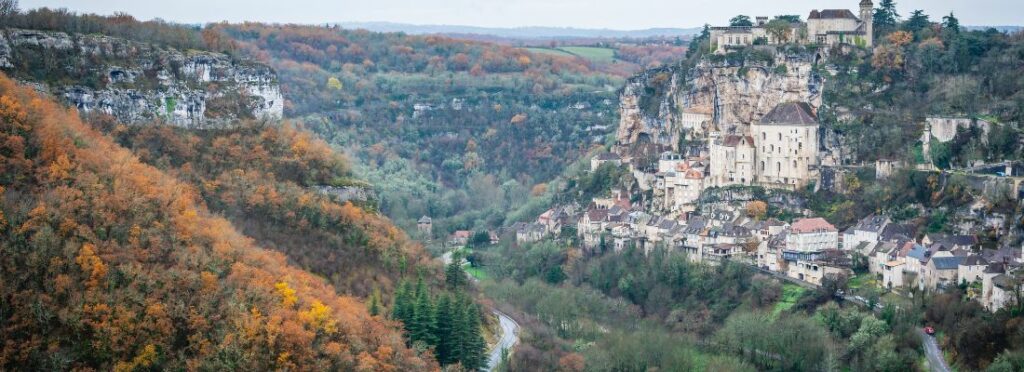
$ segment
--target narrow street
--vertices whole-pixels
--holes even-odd
[[[497,310],[492,311],[499,319],[501,331],[501,335],[497,343],[493,346],[489,352],[489,357],[486,371],[493,371],[501,363],[502,355],[504,350],[510,350],[518,343],[519,339],[518,335],[519,331],[519,326],[512,318]]]
[[[922,345],[928,360],[930,370],[934,372],[950,372],[951,370],[945,360],[943,354],[936,341],[935,337],[927,334],[922,330],[917,330],[917,331],[922,340]]]

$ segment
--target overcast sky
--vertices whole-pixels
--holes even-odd
[[[722,24],[735,14],[759,15],[800,14],[804,19],[812,8],[843,8],[856,10],[859,0],[158,0],[20,0],[21,8],[26,9],[44,6],[69,8],[76,11],[104,14],[123,11],[145,20],[155,18],[188,23],[201,23],[226,20],[231,22],[250,21],[289,23],[362,22],[380,21],[421,24],[465,25],[495,27],[542,26],[589,28],[640,29],[659,27],[695,27],[705,23]],[[953,11],[964,25],[1024,25],[1024,0],[897,0],[898,11],[904,16],[914,9],[924,9],[934,20]]]

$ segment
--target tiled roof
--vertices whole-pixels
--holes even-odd
[[[818,232],[827,231],[838,231],[835,227],[822,218],[806,218],[794,222],[791,228],[792,231],[798,233]]]
[[[758,123],[763,124],[805,125],[818,125],[818,120],[809,104],[805,102],[791,102],[778,105],[762,118]]]
[[[431,218],[427,216],[422,216],[418,221],[418,223],[424,224],[429,223],[431,223]]]
[[[966,257],[960,256],[953,256],[951,257],[935,257],[931,260],[936,269],[941,270],[953,270],[957,269],[960,264],[965,261]]]
[[[850,10],[846,9],[824,9],[820,11],[816,10],[812,10],[807,19],[858,19]]]
[[[891,223],[884,227],[880,237],[884,240],[896,240],[902,237],[908,239],[913,239],[916,234],[916,230],[915,226],[908,224],[899,224]]]
[[[728,135],[723,139],[723,144],[726,146],[734,147],[740,144],[742,139],[746,139],[745,145],[751,147],[754,145],[754,139],[750,136]]]
[[[971,255],[966,258],[962,264],[966,266],[988,265],[988,262],[982,257],[978,255]]]
[[[882,231],[888,223],[889,219],[885,216],[879,215],[869,215],[859,221],[853,228],[854,230],[861,231],[865,231],[878,233]]]

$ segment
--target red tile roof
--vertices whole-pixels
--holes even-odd
[[[791,229],[794,233],[799,233],[822,232],[827,231],[827,232],[838,231],[835,226],[834,226],[822,218],[807,218],[805,219],[797,220],[792,224]]]

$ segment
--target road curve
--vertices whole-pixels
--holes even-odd
[[[918,329],[917,331],[922,340],[922,344],[929,363],[930,370],[934,372],[952,372],[945,360],[941,350],[939,348],[935,337],[927,334],[922,330]]]
[[[520,327],[512,318],[497,310],[492,311],[498,317],[501,330],[501,335],[497,343],[493,346],[489,352],[489,357],[486,371],[494,371],[501,362],[503,350],[510,350],[518,343],[519,339],[518,335]]]

